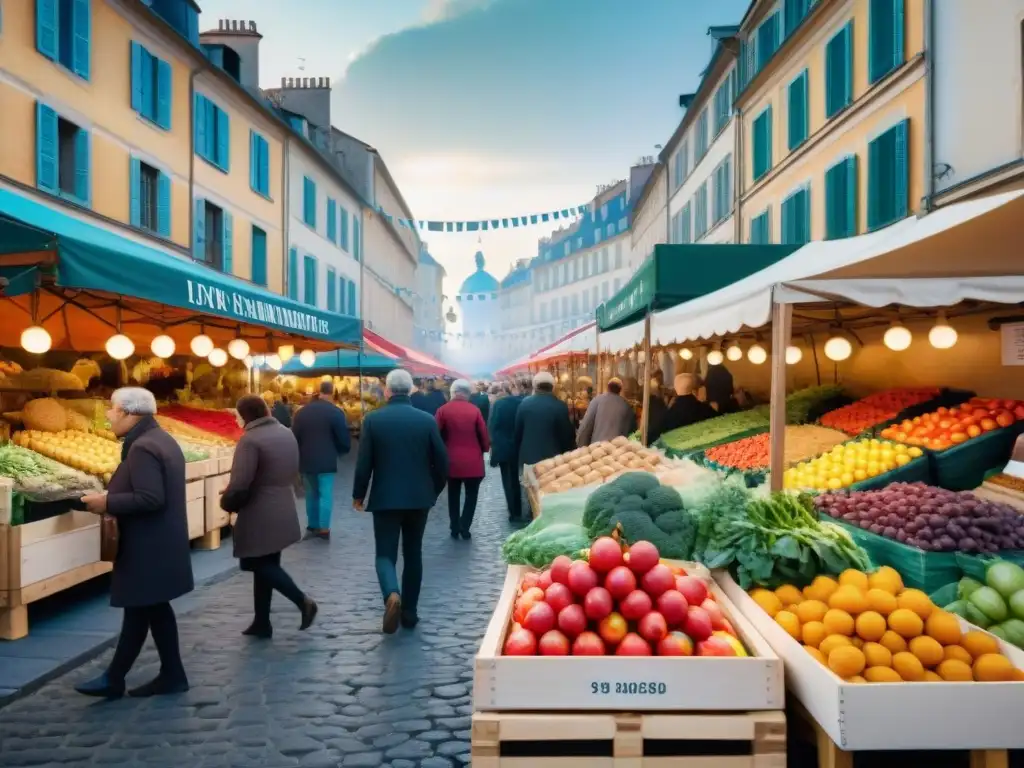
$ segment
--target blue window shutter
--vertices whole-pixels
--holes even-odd
[[[222,271],[226,274],[233,274],[233,216],[226,210],[222,210],[222,252],[221,257]]]
[[[858,216],[858,157],[854,155],[846,159],[846,210],[845,214],[847,226],[846,230],[848,236],[856,236],[859,227]]]
[[[903,63],[904,53],[904,0],[870,0],[869,11],[869,81],[872,85]]]
[[[158,125],[166,130],[171,130],[171,106],[173,93],[172,76],[172,68],[168,62],[158,59],[154,59],[157,68],[156,121]]]
[[[806,69],[801,75],[790,83],[788,90],[788,148],[792,151],[801,145],[806,139],[808,135],[808,74]]]
[[[802,218],[801,235],[802,243],[807,243],[811,241],[812,237],[811,204],[811,193],[809,185],[802,193],[802,203],[800,211]]]
[[[289,252],[288,271],[288,297],[297,301],[299,296],[299,279],[298,252],[296,248],[291,248]]]
[[[257,136],[258,161],[258,191],[262,194],[269,196],[269,145],[266,139],[261,136]]]
[[[168,239],[171,235],[171,181],[169,176],[163,173],[159,173],[157,181],[157,222],[158,234]]]
[[[57,35],[58,31],[58,21],[57,0],[36,0],[36,46],[39,53],[52,60],[56,60],[58,53]]]
[[[216,155],[216,162],[223,170],[228,171],[230,168],[230,122],[229,115],[224,111],[218,107],[215,112],[216,118],[216,136],[217,140]]]
[[[328,198],[326,209],[326,221],[327,239],[336,244],[337,236],[337,215],[336,204],[333,199]]]
[[[352,249],[353,256],[358,263],[361,259],[360,224],[354,212],[352,223]]]
[[[893,220],[898,220],[907,216],[909,212],[909,164],[908,159],[909,143],[909,120],[905,120],[893,129],[895,133],[894,144],[894,156],[893,160],[895,177],[893,187],[894,201]]]
[[[307,305],[316,306],[316,272],[317,268],[316,259],[312,256],[307,254],[304,258],[303,267],[303,300]]]
[[[257,139],[257,134],[250,128],[250,151],[249,155],[250,173],[250,188],[255,191],[259,191],[258,169],[259,171],[259,151]]]
[[[72,70],[81,77],[88,80],[90,76],[91,0],[74,0],[72,15],[72,34],[73,38],[72,53]]]
[[[91,142],[89,132],[83,129],[79,129],[75,137],[75,196],[81,202],[87,205],[91,204],[91,186],[90,182],[91,162]]]
[[[326,299],[326,309],[330,312],[337,312],[336,302],[337,285],[336,278],[336,273],[334,269],[328,267],[326,274],[326,288],[327,292]]]
[[[134,111],[141,114],[143,110],[143,91],[144,87],[143,74],[143,63],[144,50],[139,43],[132,41],[131,46],[131,106]]]
[[[257,227],[253,227],[252,232],[252,255],[251,276],[252,282],[258,285],[266,286],[267,282],[267,244],[266,233]]]
[[[212,101],[204,98],[204,118],[206,129],[206,143],[204,149],[204,157],[212,163],[216,163],[217,159],[217,108]]]
[[[349,212],[342,206],[340,209],[340,247],[347,252],[349,249]]]
[[[37,106],[37,184],[38,188],[52,194],[58,194],[58,170],[57,161],[58,151],[57,147],[58,121],[56,111],[38,101]]]
[[[194,203],[193,258],[199,260],[205,260],[206,237],[205,228],[205,200],[201,198],[197,198]]]
[[[134,227],[141,227],[141,163],[138,158],[130,157],[130,224]]]
[[[206,106],[207,100],[201,94],[196,93],[194,99],[194,110],[193,114],[194,122],[194,144],[195,152],[201,156],[207,157],[207,138],[208,130],[206,118]]]
[[[359,310],[356,290],[356,286],[354,282],[349,282],[347,286],[348,300],[348,315],[358,317],[359,315]]]

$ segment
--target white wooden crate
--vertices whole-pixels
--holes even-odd
[[[737,609],[772,647],[784,663],[787,688],[840,749],[851,751],[880,750],[988,750],[1024,748],[1024,682],[988,683],[947,682],[848,684],[813,658],[766,613],[725,572],[715,572],[714,577]],[[1000,641],[1002,650],[1018,668],[1024,668],[1024,652]],[[978,629],[962,621],[963,628]]]
[[[475,660],[473,701],[476,711],[570,710],[575,711],[740,711],[784,709],[785,701],[782,663],[766,642],[739,613],[713,581],[708,585],[752,656],[744,658],[706,657],[507,657],[501,655],[521,578],[531,569],[520,566],[510,566],[500,597]],[[651,693],[639,693],[633,684],[653,683]],[[611,690],[605,694],[600,687],[606,682]]]
[[[220,507],[221,493],[227,486],[231,475],[225,474],[220,474],[206,477],[204,481],[205,505],[205,531],[218,530],[229,523],[229,515]]]
[[[211,474],[216,474],[218,467],[218,458],[209,459],[191,462],[187,462],[185,466],[186,476],[186,481],[191,481],[203,478]]]
[[[19,526],[20,542],[20,587],[26,587],[100,560],[100,536],[99,517],[85,511],[70,511],[57,516]]]

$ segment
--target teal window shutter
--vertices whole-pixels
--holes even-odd
[[[257,134],[250,128],[250,152],[249,156],[250,164],[250,188],[254,191],[258,191],[259,187],[258,177],[259,157],[259,153],[257,141]]]
[[[349,251],[349,213],[342,205],[340,208],[340,240],[339,244],[341,248],[347,252]]]
[[[267,286],[267,237],[265,231],[253,225],[252,230],[252,241],[251,268],[252,282],[257,285],[263,286]]]
[[[357,317],[359,316],[359,309],[355,283],[350,281],[347,286],[348,300],[348,314]]]
[[[340,276],[338,286],[338,312],[343,315],[348,314],[346,304],[347,298],[346,279]]]
[[[193,119],[194,123],[194,142],[195,152],[201,156],[207,157],[207,134],[208,134],[206,105],[208,101],[201,94],[196,93],[194,99]]]
[[[222,271],[226,274],[233,274],[233,216],[226,210],[222,210],[222,252],[221,257]]]
[[[159,59],[155,59],[157,70],[156,84],[157,88],[156,101],[156,121],[158,125],[166,130],[171,130],[171,124],[172,80],[172,69],[169,63]]]
[[[811,0],[785,0],[784,12],[785,36],[788,38],[798,27],[808,12]]]
[[[134,227],[141,227],[141,163],[138,158],[130,157],[130,224]]]
[[[777,10],[764,20],[757,31],[757,69],[758,73],[768,63],[778,48],[779,42],[779,14]]]
[[[230,122],[229,115],[223,110],[218,107],[215,108],[216,122],[216,136],[217,142],[215,163],[225,171],[230,170]]]
[[[55,110],[37,101],[37,188],[52,194],[58,194],[58,150],[57,146],[58,126],[58,119]]]
[[[193,236],[193,258],[200,261],[205,261],[206,238],[205,225],[205,199],[197,198],[194,203]]]
[[[771,170],[772,164],[772,107],[768,106],[754,121],[753,128],[753,180],[757,181]]]
[[[261,179],[260,190],[264,195],[269,196],[270,186],[270,171],[269,144],[266,139],[260,137],[259,145],[260,153],[260,167]]]
[[[337,292],[336,271],[332,268],[328,268],[326,272],[326,287],[327,291],[326,302],[326,311],[333,312],[337,311]]]
[[[91,169],[91,140],[89,132],[80,128],[75,136],[75,197],[85,205],[91,205],[91,185],[90,181]]]
[[[857,168],[858,158],[854,155],[842,160],[825,171],[825,189],[826,239],[839,239],[857,235]]]
[[[810,195],[807,187],[792,194],[784,200],[781,211],[782,223],[782,244],[801,245],[810,241]]]
[[[337,209],[336,203],[332,198],[327,198],[326,219],[327,239],[334,243],[337,241]]]
[[[303,207],[304,211],[303,216],[304,223],[315,229],[316,225],[316,186],[314,181],[308,177],[304,177],[303,196]]]
[[[826,95],[825,102],[827,118],[831,118],[852,103],[853,95],[853,20],[829,40],[826,46],[825,57],[826,70],[825,77]]]
[[[305,303],[311,306],[316,306],[317,292],[316,293],[317,264],[316,259],[310,255],[305,255],[304,260],[303,299]]]
[[[73,0],[72,13],[72,59],[71,70],[84,79],[88,80],[90,76],[91,32],[91,0]]]
[[[39,53],[52,60],[56,60],[58,56],[58,10],[57,0],[36,0],[36,46]]]
[[[873,84],[884,77],[903,63],[905,30],[904,15],[904,0],[870,0],[869,11],[869,82]]]
[[[353,238],[352,236],[353,249],[352,253],[354,258],[358,263],[361,259],[361,254],[360,224],[354,212],[353,214],[352,227]]]
[[[291,248],[289,252],[288,265],[288,284],[287,289],[288,297],[297,301],[299,297],[299,276],[298,253],[297,248]]]
[[[144,94],[143,65],[144,50],[139,43],[132,41],[131,46],[131,106],[134,111],[140,114],[143,112]]]
[[[680,213],[680,233],[679,242],[685,244],[692,242],[692,227],[691,204],[687,203],[682,209]]]
[[[218,109],[212,101],[205,99],[204,106],[204,117],[206,128],[206,144],[204,150],[204,156],[210,163],[217,163],[217,115]]]
[[[157,218],[158,234],[166,238],[171,237],[171,181],[169,176],[161,172],[158,176],[157,181]]]
[[[750,221],[750,244],[771,244],[771,209],[770,207]]]
[[[884,227],[906,217],[909,211],[909,171],[908,158],[909,120],[905,120],[869,143],[868,150],[868,231]]]
[[[798,77],[791,82],[788,88],[788,150],[794,150],[806,141],[809,132],[808,87],[808,71],[804,70]]]

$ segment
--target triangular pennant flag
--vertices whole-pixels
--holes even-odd
[[[565,209],[561,211],[562,215],[562,216],[567,218],[571,215],[569,209]]]
[[[482,221],[478,223],[483,231],[487,231],[488,229],[488,222],[486,221]]]
[[[440,221],[427,221],[427,227],[428,231],[439,232],[444,232],[444,223]]]
[[[538,223],[538,215],[531,215],[530,218],[530,224],[534,224]]]
[[[490,221],[491,227],[493,229],[498,229],[499,227],[499,220],[495,219]]]
[[[466,222],[466,231],[470,232],[479,230],[479,222]]]
[[[463,222],[457,222],[456,225],[456,232],[462,232],[464,227],[464,226]]]
[[[501,227],[504,228],[508,228],[509,224],[509,219],[506,218],[501,220]]]
[[[445,231],[450,233],[454,231],[454,229],[453,222],[445,222]]]
[[[548,222],[549,220],[549,214],[547,213],[543,213],[545,214],[541,214],[541,221],[544,222]]]
[[[552,218],[557,221],[560,217],[560,212],[556,211],[552,213]]]

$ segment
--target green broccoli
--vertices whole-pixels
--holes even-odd
[[[502,555],[508,564],[528,565],[539,568],[547,567],[555,557],[562,554],[572,555],[589,545],[590,539],[582,526],[569,523],[556,523],[530,533],[525,529],[515,532],[509,536],[502,548]]]

